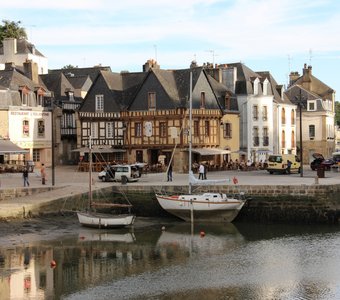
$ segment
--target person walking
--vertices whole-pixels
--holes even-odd
[[[199,179],[202,179],[203,181],[204,177],[205,167],[202,162],[199,166]]]
[[[287,173],[290,174],[291,174],[291,168],[292,162],[289,160],[287,160]]]
[[[170,164],[168,168],[167,177],[167,181],[169,181],[167,182],[172,181],[172,164]]]
[[[23,173],[24,187],[25,187],[30,185],[28,180],[28,176],[29,172],[28,174],[28,169],[25,167],[23,171]]]
[[[45,185],[46,181],[46,173],[44,164],[41,165],[41,171],[40,169],[41,175],[42,184]]]

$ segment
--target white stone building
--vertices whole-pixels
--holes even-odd
[[[48,74],[48,60],[41,52],[36,49],[34,45],[30,43],[25,39],[5,38],[2,45],[0,45],[0,69],[5,70],[5,63],[11,63],[18,67],[23,67],[25,62],[31,61],[37,65],[37,70],[38,74]]]

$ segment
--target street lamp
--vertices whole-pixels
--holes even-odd
[[[300,177],[303,177],[303,150],[302,133],[302,109],[303,105],[302,101],[303,99],[302,94],[302,90],[300,87],[299,97],[297,96],[295,96],[295,98],[298,102],[299,111],[299,115],[300,121],[299,119],[300,127],[299,133],[300,143]]]
[[[52,145],[51,149],[52,163],[51,168],[52,166],[52,186],[56,185],[55,184],[55,148],[54,150],[55,144],[55,132],[54,125],[55,127],[54,116],[54,98],[52,95],[51,100],[51,143]]]

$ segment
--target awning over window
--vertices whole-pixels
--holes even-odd
[[[21,148],[9,140],[6,140],[0,139],[0,155],[9,154],[24,154],[29,152],[30,151]]]
[[[197,153],[203,156],[218,155],[226,154],[230,154],[231,153],[230,150],[226,150],[215,148],[194,148],[193,147],[192,152]]]
[[[127,151],[124,149],[105,148],[94,147],[92,149],[92,153],[122,153]],[[83,147],[81,148],[80,148],[72,150],[72,152],[80,152],[87,153],[89,152],[89,148],[87,147]]]

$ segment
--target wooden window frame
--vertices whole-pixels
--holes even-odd
[[[156,108],[156,92],[148,92],[148,106],[149,110],[155,110]]]
[[[98,112],[103,112],[104,110],[104,95],[102,94],[99,94],[95,95],[95,111]]]

